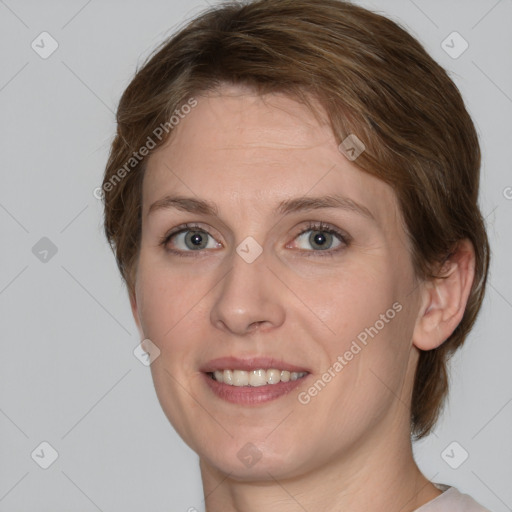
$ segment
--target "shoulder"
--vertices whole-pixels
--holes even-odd
[[[436,498],[425,504],[413,512],[491,512],[482,506],[470,496],[459,491],[454,487],[442,484],[436,484],[434,485],[444,492]]]

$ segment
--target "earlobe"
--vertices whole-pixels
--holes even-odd
[[[462,320],[474,279],[475,265],[475,255],[473,245],[467,238],[460,241],[440,272],[440,277],[422,284],[422,300],[413,336],[413,344],[421,350],[431,350],[441,345],[453,332]]]

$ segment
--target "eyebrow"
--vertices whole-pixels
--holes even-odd
[[[335,195],[328,195],[316,197],[301,197],[284,200],[280,202],[274,210],[274,214],[278,214],[283,215],[305,211],[328,208],[337,208],[357,213],[371,220],[376,220],[370,210],[364,206],[346,197]],[[166,209],[176,209],[190,213],[202,214],[212,216],[218,216],[218,207],[213,203],[209,201],[191,197],[167,195],[151,204],[147,215],[159,210]]]

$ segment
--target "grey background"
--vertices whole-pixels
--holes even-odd
[[[0,366],[0,511],[186,511],[189,507],[204,510],[197,456],[178,438],[159,407],[148,368],[132,354],[139,341],[127,296],[102,232],[102,204],[92,193],[99,186],[115,127],[114,110],[137,65],[165,37],[206,6],[205,2],[184,0],[120,1],[44,1],[0,0],[0,125],[1,159],[0,218],[1,230],[0,299],[2,348]],[[414,446],[417,459],[426,476],[469,493],[494,512],[512,511],[512,395],[510,326],[512,314],[512,280],[510,270],[512,202],[510,150],[512,139],[512,0],[451,1],[374,0],[359,3],[399,21],[421,41],[459,86],[480,133],[483,155],[481,202],[494,252],[488,292],[479,320],[467,343],[452,361],[452,385],[447,408],[433,435]],[[30,46],[43,30],[49,32],[60,46],[48,59],[41,58]],[[469,48],[455,60],[440,45],[455,30],[469,43]],[[454,440],[470,455],[458,469],[452,469],[441,455]],[[41,469],[31,456],[35,449],[40,461],[50,453],[36,449],[45,440],[58,452],[58,459],[47,469]],[[50,239],[58,251],[43,262],[35,255],[48,243],[43,237]],[[451,457],[460,457],[460,448],[456,448]]]

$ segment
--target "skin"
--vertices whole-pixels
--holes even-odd
[[[205,96],[197,97],[198,103],[173,131],[171,139],[150,156],[143,184],[142,239],[132,309],[141,338],[149,338],[161,351],[150,367],[161,407],[180,436],[199,455],[207,512],[227,511],[298,510],[412,511],[441,494],[421,473],[412,456],[409,421],[411,388],[420,350],[434,349],[449,336],[461,319],[473,278],[474,252],[466,240],[444,268],[448,279],[421,283],[416,277],[395,193],[387,184],[364,172],[342,154],[326,121],[319,120],[303,105],[282,94],[259,96],[247,88],[224,85]],[[211,392],[198,368],[213,358],[228,356],[272,356],[309,369],[311,373],[294,391],[276,400],[251,406],[226,403]],[[298,401],[298,393],[306,390],[348,349],[359,333],[373,325],[396,302],[403,307],[306,406]],[[367,207],[374,219],[346,209],[328,208],[279,215],[272,211],[282,199],[339,194]],[[218,217],[167,208],[148,213],[150,205],[168,194],[190,196],[216,203]],[[199,224],[208,245],[197,252],[179,234],[166,245],[189,256],[178,256],[158,244],[164,234],[186,222]],[[317,229],[307,231],[309,221],[322,222],[349,235],[348,244],[326,234],[332,257],[307,240]],[[235,250],[248,235],[254,238],[264,251],[253,263],[247,263]],[[249,468],[242,464],[236,453],[250,441],[262,458]]]

